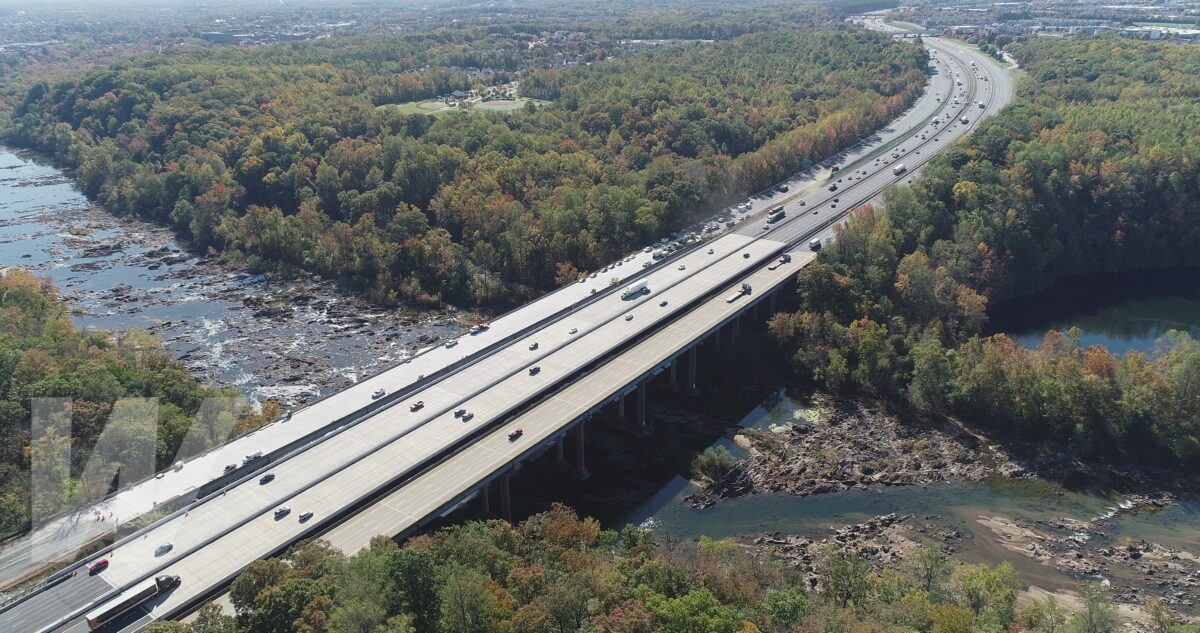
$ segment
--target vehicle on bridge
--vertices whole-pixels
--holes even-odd
[[[743,296],[749,296],[752,292],[752,286],[747,282],[743,282],[738,292],[731,296],[725,301],[728,303],[732,303]]]
[[[523,435],[523,428],[517,428],[508,434],[509,441],[515,441]]]
[[[783,205],[778,205],[771,210],[771,213],[767,221],[769,223],[774,223],[778,222],[782,220],[786,217],[786,213]]]
[[[419,400],[410,405],[410,411],[415,412],[420,410],[424,408],[425,404],[423,400]]]
[[[906,171],[906,166],[903,164],[897,164],[893,169],[893,173],[896,177],[902,174]]]
[[[103,571],[108,568],[109,564],[109,559],[101,559],[93,563],[89,568],[89,574],[94,575],[99,573]]]
[[[372,393],[371,398],[374,400],[376,400],[383,397],[386,393],[384,389],[379,389]]]
[[[96,630],[128,611],[144,603],[157,595],[167,592],[180,584],[180,577],[172,575],[162,575],[152,579],[148,579],[138,584],[85,615],[90,630]]]
[[[822,248],[822,243],[820,239],[814,239],[809,242],[809,246],[810,250],[814,251],[818,251]]]
[[[650,293],[647,280],[643,279],[627,287],[622,294],[622,299],[626,300]]]

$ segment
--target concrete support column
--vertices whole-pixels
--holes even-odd
[[[647,390],[647,383],[643,382],[638,385],[636,395],[636,416],[635,420],[637,424],[643,432],[647,429],[646,400]]]
[[[506,473],[499,478],[498,482],[500,489],[501,515],[504,520],[511,522],[512,520],[511,502],[510,481],[510,475]]]
[[[565,459],[564,451],[565,437],[561,436],[556,440],[555,447],[555,462],[554,466],[556,470],[565,471],[570,466]]]
[[[480,503],[480,510],[485,517],[491,516],[490,499],[490,490],[491,484],[489,483],[483,485],[478,495]]]
[[[678,357],[670,362],[669,367],[668,379],[671,386],[673,388],[678,386],[677,371],[678,361]]]
[[[721,346],[721,329],[719,326],[714,332],[712,338],[714,342],[715,349],[720,352]]]
[[[685,390],[688,394],[695,395],[697,392],[696,378],[697,370],[697,346],[692,346],[687,353],[688,359],[687,378]]]
[[[778,292],[772,291],[769,295],[768,300],[769,310],[768,317],[772,316],[776,313],[777,309],[777,298]]]
[[[731,323],[730,346],[736,351],[740,327],[740,317],[736,317]]]
[[[618,396],[618,417],[624,420],[626,416],[625,405],[625,395]]]
[[[586,466],[585,451],[585,423],[581,423],[575,430],[575,451],[576,463],[575,474],[578,479],[586,479],[590,474],[587,470]]]

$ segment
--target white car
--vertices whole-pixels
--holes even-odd
[[[384,389],[379,389],[372,393],[372,399],[378,399],[384,396],[386,392]]]
[[[455,347],[458,343],[456,339],[452,339],[445,342],[444,345],[445,348],[451,348]]]

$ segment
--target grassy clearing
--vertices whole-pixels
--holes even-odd
[[[455,112],[508,112],[522,109],[528,103],[533,103],[540,106],[552,103],[553,102],[526,98],[520,98],[513,100],[506,100],[482,102],[473,102],[468,108],[448,107],[439,100],[416,101],[398,104],[385,104],[378,108],[392,108],[404,114],[419,114],[440,115]]]

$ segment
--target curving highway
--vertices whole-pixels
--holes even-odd
[[[140,630],[151,618],[167,617],[221,589],[251,561],[274,554],[299,539],[319,533],[347,552],[362,548],[374,534],[402,532],[470,497],[480,486],[518,462],[540,452],[628,386],[637,384],[692,348],[707,333],[728,322],[795,274],[812,256],[807,241],[829,237],[833,223],[898,180],[905,179],[941,149],[967,132],[978,118],[995,113],[1012,97],[1009,77],[980,54],[946,41],[927,37],[936,68],[925,96],[870,143],[835,158],[840,171],[830,172],[833,161],[789,183],[790,192],[757,198],[734,230],[669,259],[645,275],[650,294],[624,300],[619,290],[606,292],[530,331],[518,331],[445,379],[433,381],[295,451],[270,466],[271,482],[254,473],[118,544],[106,556],[110,567],[98,575],[78,574],[0,613],[0,631],[88,630],[81,614],[127,587],[159,574],[179,575],[183,584],[105,630]],[[787,219],[771,225],[765,221],[766,209],[784,203]],[[729,291],[746,281],[755,291],[731,302]],[[510,442],[508,433],[521,426],[523,437]],[[904,174],[893,174],[897,161],[908,167]],[[779,261],[784,252],[793,254],[789,263]],[[305,511],[314,513],[307,522],[298,519]],[[278,516],[281,505],[291,512]]]

